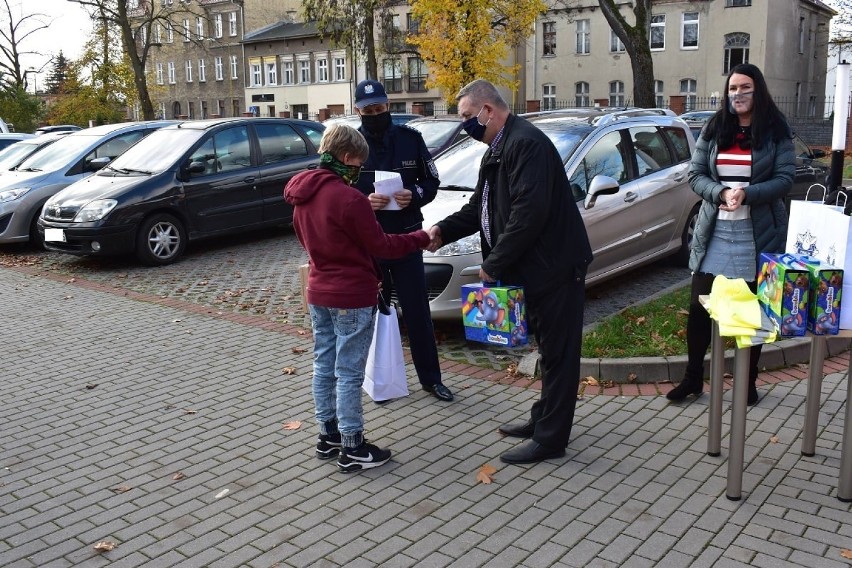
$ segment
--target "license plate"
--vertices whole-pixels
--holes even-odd
[[[45,233],[44,240],[50,242],[66,242],[64,230],[60,229],[45,228]]]

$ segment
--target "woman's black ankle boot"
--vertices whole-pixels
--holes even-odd
[[[758,392],[756,386],[756,382],[757,378],[756,373],[754,377],[750,376],[749,379],[748,388],[747,405],[752,406],[756,405],[759,399]]]
[[[703,392],[704,382],[700,379],[684,378],[680,384],[666,394],[667,399],[677,402],[685,399],[687,396],[692,395],[700,396]]]

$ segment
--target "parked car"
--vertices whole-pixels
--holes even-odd
[[[601,110],[582,109],[573,111],[539,113],[529,117],[529,121],[550,137],[563,159],[571,188],[586,225],[595,257],[586,277],[588,285],[619,276],[634,268],[665,256],[676,255],[681,263],[686,263],[700,200],[688,185],[687,172],[694,141],[687,125],[670,111],[658,109]],[[432,319],[455,319],[461,314],[460,286],[477,281],[481,258],[480,237],[478,233],[424,255]],[[442,183],[435,200],[424,208],[425,226],[429,226],[455,211],[468,201],[477,183],[480,159],[488,146],[469,138],[446,150],[434,160]]]
[[[327,127],[336,123],[342,123],[357,129],[361,126],[360,116],[356,114],[347,115],[328,118],[322,123]],[[391,113],[391,119],[394,125],[398,125],[405,124],[413,119],[420,118],[422,115],[406,113]]]
[[[716,110],[702,110],[700,111],[688,111],[679,115],[680,118],[688,123],[702,124],[708,121],[716,112]]]
[[[283,189],[292,176],[319,164],[318,148],[325,126],[313,121],[272,118],[235,118],[194,121],[167,127],[150,135],[97,174],[75,183],[49,199],[45,205],[38,225],[47,249],[77,255],[107,255],[135,253],[141,262],[151,265],[164,265],[176,261],[184,251],[188,240],[292,222],[292,208],[283,200]]]
[[[29,138],[33,138],[35,136],[33,134],[21,133],[2,133],[0,136],[0,151],[16,143]]]
[[[0,243],[26,242],[31,240],[40,245],[37,224],[38,217],[44,202],[58,191],[102,168],[134,143],[162,126],[175,123],[173,121],[151,121],[145,122],[113,124],[95,127],[68,134],[47,147],[24,160],[15,170],[5,172],[0,178]]]
[[[410,121],[405,125],[419,131],[423,137],[430,154],[435,157],[454,144],[467,137],[467,133],[462,129],[462,119],[456,115],[443,115],[417,118]]]
[[[47,133],[60,132],[65,132],[78,131],[82,129],[82,128],[76,125],[48,125],[39,127],[34,130],[34,135],[42,135]]]
[[[69,132],[58,132],[37,136],[32,136],[15,143],[3,149],[0,153],[0,174],[5,171],[15,169],[26,159],[34,153],[46,147],[68,133]]]

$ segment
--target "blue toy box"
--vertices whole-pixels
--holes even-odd
[[[775,322],[779,335],[785,337],[804,336],[807,328],[809,287],[809,272],[805,267],[788,264],[795,259],[789,254],[780,254],[760,253],[760,267],[757,277],[757,296],[765,313]]]
[[[527,344],[527,323],[523,287],[503,286],[478,283],[462,286],[462,314],[466,339],[483,343],[514,347]]]
[[[793,268],[803,268],[808,271],[809,279],[809,293],[807,330],[816,335],[836,335],[839,331],[843,282],[843,270],[810,256],[793,254],[793,259],[785,259],[786,263]]]

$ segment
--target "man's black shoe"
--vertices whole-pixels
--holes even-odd
[[[422,385],[423,390],[432,394],[439,400],[449,402],[454,400],[454,397],[452,393],[446,386],[441,383],[437,383],[433,385]]]
[[[520,438],[530,438],[533,436],[535,429],[534,423],[530,420],[525,423],[510,423],[501,425],[497,430],[506,436]]]
[[[556,448],[544,446],[532,440],[530,440],[511,450],[502,454],[499,459],[505,463],[514,464],[528,464],[537,463],[545,460],[564,457],[565,453],[564,448]]]

